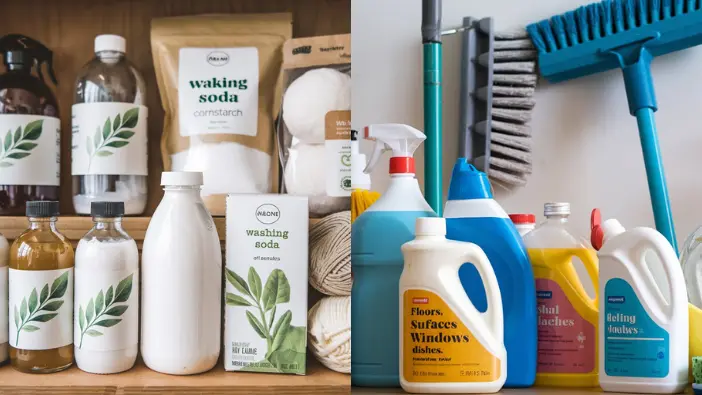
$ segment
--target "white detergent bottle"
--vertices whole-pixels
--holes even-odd
[[[416,218],[415,239],[404,244],[401,249],[404,259],[404,267],[400,280],[399,298],[400,302],[400,382],[403,389],[411,393],[494,393],[499,391],[505,383],[507,372],[507,356],[504,344],[503,314],[501,294],[495,273],[484,251],[475,244],[446,239],[446,222],[444,218]],[[458,274],[459,268],[466,262],[475,266],[483,283],[487,298],[487,311],[480,313],[466,294]]]
[[[599,252],[599,289],[603,295],[599,300],[599,377],[601,389],[610,392],[645,393],[679,393],[686,387],[688,379],[688,302],[684,277],[676,252],[665,237],[654,229],[641,227],[626,231],[617,220],[609,219],[602,224],[604,243]],[[662,266],[670,291],[669,301],[664,297],[646,262],[647,253],[655,255]]]

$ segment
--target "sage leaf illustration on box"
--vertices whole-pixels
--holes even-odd
[[[37,120],[28,123],[23,129],[20,125],[15,131],[9,130],[4,136],[0,144],[0,168],[5,168],[13,166],[16,162],[31,155],[31,151],[35,149],[38,144],[34,142],[42,135],[43,120]]]
[[[68,280],[69,272],[67,271],[52,281],[50,288],[48,283],[44,285],[39,294],[36,288],[32,289],[28,297],[24,297],[21,302],[19,308],[16,304],[13,308],[14,322],[16,330],[15,348],[19,348],[19,341],[21,332],[35,332],[41,330],[39,323],[44,323],[50,321],[58,315],[57,311],[61,308],[64,303],[63,297],[68,289]]]
[[[306,349],[306,331],[304,327],[291,326],[292,312],[287,310],[276,318],[277,306],[290,301],[290,284],[284,272],[279,269],[274,269],[268,277],[264,285],[262,285],[261,279],[254,267],[250,267],[248,273],[248,282],[232,270],[226,269],[226,280],[242,295],[226,292],[225,299],[227,305],[247,308],[246,315],[249,324],[259,337],[266,340],[267,346],[265,360],[277,370],[281,370],[281,365],[290,366],[301,366],[304,361]],[[251,366],[250,371],[259,371],[266,370]]]
[[[133,274],[131,274],[116,284],[116,287],[110,286],[104,293],[101,289],[94,298],[90,298],[86,306],[80,305],[78,313],[78,321],[81,334],[78,348],[82,348],[83,341],[86,334],[91,337],[96,337],[103,336],[104,333],[97,329],[97,327],[106,328],[110,328],[119,324],[122,320],[120,317],[127,311],[128,307],[127,303],[131,295],[133,283]]]
[[[88,170],[89,172],[95,157],[106,157],[111,156],[114,152],[110,149],[118,149],[127,146],[135,133],[132,129],[138,124],[139,116],[139,108],[134,108],[127,111],[123,114],[117,114],[112,120],[108,117],[101,128],[98,126],[93,136],[87,136],[86,150],[89,156],[89,163]]]

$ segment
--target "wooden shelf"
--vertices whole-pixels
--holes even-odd
[[[225,372],[220,362],[213,370],[199,375],[185,376],[172,376],[152,371],[139,362],[133,369],[126,372],[110,375],[98,375],[82,372],[75,366],[63,372],[43,375],[21,373],[8,366],[0,367],[0,394],[108,394],[135,395],[165,393],[170,395],[177,394],[260,394],[293,395],[314,394],[333,395],[350,393],[350,375],[334,372],[318,364],[313,360],[308,359],[308,371],[306,376],[252,373]]]
[[[58,218],[57,227],[61,233],[75,243],[83,237],[93,226],[92,218],[88,216],[67,216]],[[9,240],[13,240],[27,229],[28,222],[26,217],[18,216],[0,217],[0,233]],[[140,247],[146,233],[151,217],[123,217],[123,228],[129,235],[137,241]],[[214,221],[217,229],[220,240],[223,243],[225,239],[225,217],[214,217]],[[310,226],[320,220],[312,217],[310,220]]]

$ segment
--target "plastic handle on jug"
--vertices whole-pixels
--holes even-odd
[[[599,296],[599,291],[598,287],[599,279],[599,274],[598,263],[594,254],[584,253],[584,250],[579,250],[573,255],[580,259],[585,267],[585,268],[592,283],[595,294],[595,298],[589,298],[588,295],[584,295],[595,305],[593,306],[598,306]]]
[[[645,277],[649,287],[653,287],[659,292],[654,292],[662,309],[669,307],[665,311],[666,317],[670,320],[673,311],[671,307],[683,303],[687,303],[687,300],[678,300],[680,297],[678,292],[675,292],[675,284],[673,280],[673,270],[678,270],[678,261],[677,254],[665,236],[653,229],[644,229],[645,238],[635,245],[634,249],[635,253],[635,260],[647,275]],[[670,292],[670,303],[667,303],[645,260],[647,250],[653,252],[663,267]]]
[[[450,274],[454,280],[458,282],[461,287],[458,275],[458,271],[462,265],[466,262],[475,266],[485,287],[488,305],[486,311],[481,313],[477,310],[465,293],[462,294],[468,302],[484,319],[491,333],[495,335],[498,340],[504,339],[504,327],[501,295],[498,282],[489,260],[483,250],[477,245],[470,243],[465,243],[465,250],[458,261],[455,272]]]

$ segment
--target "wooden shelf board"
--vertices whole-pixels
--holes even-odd
[[[0,367],[0,394],[20,393],[45,394],[114,394],[127,395],[163,393],[172,394],[248,394],[305,395],[310,393],[327,395],[350,394],[350,376],[332,371],[320,365],[313,360],[308,359],[308,371],[306,376],[274,374],[225,372],[220,361],[213,370],[202,374],[189,376],[174,376],[154,372],[140,362],[129,371],[110,375],[99,375],[82,372],[74,366],[64,372],[42,375],[21,373],[8,366]]]
[[[93,225],[92,218],[88,216],[67,216],[58,218],[57,227],[61,233],[75,243],[82,238]],[[27,217],[13,216],[11,217],[0,217],[0,233],[9,240],[13,240],[21,234],[28,226]],[[137,241],[140,247],[144,238],[151,217],[123,217],[123,227],[128,234]],[[220,241],[224,242],[225,238],[225,217],[214,217],[214,221],[219,235]],[[319,221],[319,219],[310,218],[310,226]]]

